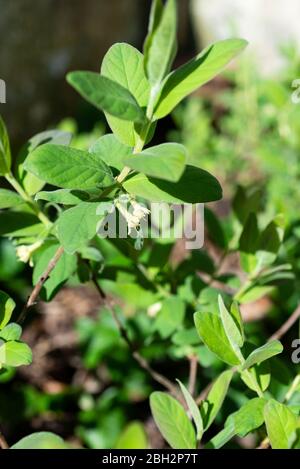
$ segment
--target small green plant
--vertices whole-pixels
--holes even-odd
[[[49,302],[69,279],[79,283],[92,282],[104,303],[99,319],[81,318],[77,325],[86,368],[93,371],[101,360],[114,356],[112,373],[124,396],[137,393],[136,384],[143,399],[149,395],[150,381],[162,386],[167,392],[156,391],[151,394],[150,403],[154,419],[164,438],[172,448],[193,449],[199,446],[218,448],[251,432],[267,446],[286,448],[299,446],[299,406],[292,401],[299,389],[299,375],[290,379],[283,395],[281,384],[269,391],[272,376],[270,365],[283,348],[279,340],[284,332],[277,333],[269,342],[265,336],[262,344],[253,341],[251,331],[244,330],[241,312],[243,306],[273,294],[279,281],[293,278],[292,265],[281,256],[285,225],[281,216],[271,217],[261,211],[261,192],[240,188],[234,200],[230,226],[225,227],[210,209],[205,208],[205,220],[209,239],[220,252],[220,259],[214,259],[208,251],[192,251],[176,263],[169,259],[177,240],[144,240],[140,227],[148,210],[142,203],[195,204],[216,201],[222,199],[222,189],[217,179],[192,161],[184,145],[173,142],[150,145],[159,121],[171,113],[182,100],[220,73],[227,64],[245,48],[246,40],[230,39],[213,44],[177,70],[171,71],[177,48],[177,9],[175,0],[154,0],[143,53],[125,43],[112,45],[104,58],[100,72],[76,71],[68,74],[67,80],[80,95],[105,114],[112,133],[102,136],[84,150],[71,143],[72,135],[66,130],[46,131],[30,139],[12,162],[9,138],[4,122],[0,118],[0,174],[14,190],[0,188],[0,235],[13,240],[19,259],[33,267],[33,289],[16,322],[22,323],[38,298]],[[125,418],[119,411],[120,403],[112,392],[101,401],[83,395],[81,420],[104,425],[97,441],[92,430],[79,427],[78,434],[92,447],[99,445],[121,448],[141,448],[150,446],[141,422],[132,422],[121,432]],[[0,293],[0,374],[10,368],[31,363],[31,353],[28,346],[20,341],[21,327],[15,323],[9,323],[15,304],[6,294]],[[179,385],[152,367],[152,362],[160,360],[162,356],[176,363],[181,359],[190,363],[189,384],[185,386],[183,377]],[[105,239],[97,234],[112,209],[125,219],[128,231],[136,233],[136,239],[127,238]],[[65,443],[59,437],[48,433],[37,433],[22,439],[13,448],[65,448]],[[235,404],[221,421],[223,430],[207,440],[205,433],[222,415],[222,404],[229,395]],[[232,254],[241,261],[238,273],[225,275],[221,270],[222,265]],[[214,378],[196,399],[198,362],[205,369],[204,378]],[[125,196],[132,210],[125,210],[120,201]],[[115,304],[111,297],[121,298],[122,306]],[[297,309],[290,326],[297,321],[300,313]],[[103,409],[109,409],[110,415],[103,418]],[[125,384],[123,371],[126,366],[128,379]]]

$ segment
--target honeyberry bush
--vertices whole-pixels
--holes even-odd
[[[0,236],[12,239],[19,259],[32,267],[33,291],[23,309],[15,313],[16,321],[10,323],[15,305],[8,295],[1,293],[0,356],[2,378],[11,372],[12,368],[30,364],[32,358],[30,348],[21,341],[21,325],[38,297],[49,302],[70,278],[82,283],[92,282],[104,303],[97,319],[83,318],[77,323],[86,367],[93,371],[102,360],[107,362],[116,387],[106,391],[97,399],[82,394],[80,400],[82,409],[78,436],[90,447],[146,448],[150,445],[141,422],[132,422],[122,431],[127,421],[121,410],[124,397],[133,396],[136,384],[143,400],[150,396],[150,410],[164,441],[174,449],[220,448],[250,434],[255,445],[276,448],[295,448],[299,446],[299,376],[290,356],[280,359],[283,349],[280,339],[285,331],[276,331],[285,318],[277,315],[268,334],[268,328],[243,325],[242,313],[261,299],[268,297],[279,311],[283,301],[279,290],[287,291],[294,280],[298,248],[293,232],[288,231],[282,214],[271,214],[262,207],[260,190],[239,188],[233,202],[233,210],[224,224],[208,206],[205,210],[207,238],[214,248],[187,252],[177,261],[170,256],[177,243],[175,239],[161,240],[144,239],[139,225],[148,214],[145,202],[166,202],[172,204],[192,204],[213,202],[222,199],[222,189],[217,179],[193,161],[184,144],[170,142],[152,146],[151,142],[160,120],[170,114],[183,99],[216,76],[247,45],[243,39],[230,39],[213,44],[179,69],[171,71],[177,48],[176,35],[177,17],[176,0],[155,0],[153,4],[143,54],[128,44],[115,44],[104,57],[100,72],[76,71],[68,74],[67,80],[80,95],[104,113],[112,133],[102,136],[86,150],[75,148],[70,133],[63,130],[46,131],[30,139],[18,155],[12,159],[8,134],[4,122],[0,120],[0,173],[12,187],[0,190]],[[125,219],[131,238],[110,240],[99,237],[96,230],[113,208]],[[11,448],[64,448],[68,445],[54,433],[42,432],[25,437]],[[297,293],[293,292],[285,302],[283,310],[297,319]],[[155,369],[159,362],[167,363],[167,372]],[[125,196],[130,208],[124,208],[119,197]],[[239,265],[232,271],[229,267],[232,260]],[[223,404],[225,399],[231,403],[224,412]],[[124,368],[128,373],[124,381]]]

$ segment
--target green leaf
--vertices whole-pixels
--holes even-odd
[[[103,219],[106,213],[110,210],[111,204],[105,203],[92,203],[84,202],[62,213],[59,218],[57,224],[57,235],[60,242],[68,254],[72,254],[87,244],[97,233],[97,226]]]
[[[243,252],[252,254],[256,252],[257,247],[260,233],[259,233],[257,217],[255,213],[250,213],[248,217],[239,240],[239,250]]]
[[[37,193],[34,200],[42,200],[47,201],[53,203],[67,205],[76,205],[84,201],[88,201],[90,198],[90,193],[81,190],[71,189],[60,189],[53,191],[42,191]]]
[[[9,295],[2,291],[0,291],[0,330],[4,328],[9,321],[11,317],[16,305],[15,302],[11,299]]]
[[[218,377],[214,383],[205,401],[202,402],[200,409],[203,421],[204,428],[205,432],[211,425],[215,419],[219,412],[222,406],[224,401],[227,394],[228,389],[233,376],[233,371],[229,370],[224,372]]]
[[[196,437],[198,441],[202,441],[201,440],[203,433],[203,423],[201,415],[200,410],[194,399],[190,393],[180,380],[177,379],[177,383],[178,382],[184,397],[187,405],[196,427],[197,433]]]
[[[187,153],[185,147],[182,145],[174,143],[169,143],[149,148],[138,154],[132,155],[124,159],[125,165],[148,176],[173,182],[177,182],[181,177],[184,171]]]
[[[260,285],[252,287],[243,294],[238,296],[238,299],[239,303],[244,304],[250,303],[256,301],[265,296],[269,294],[274,290],[274,286],[258,286]]]
[[[101,70],[101,74],[117,83],[127,89],[133,96],[141,108],[146,108],[149,100],[150,87],[144,71],[144,59],[143,54],[129,44],[121,43],[117,43],[110,48],[103,60]],[[139,137],[138,128],[131,122],[113,116],[106,113],[107,120],[110,127],[119,140],[125,144],[134,147]]]
[[[15,192],[5,189],[1,189],[0,187],[0,209],[5,209],[19,206],[23,204],[24,204],[24,202],[22,198]]]
[[[244,343],[244,337],[242,332],[240,328],[241,324],[240,322],[236,322],[235,319],[231,313],[229,313],[224,303],[221,295],[219,295],[218,299],[220,315],[225,332],[234,350],[236,350],[237,354],[239,353],[239,347],[242,347]]]
[[[266,404],[264,411],[264,415],[267,431],[268,436],[272,447],[272,449],[290,449],[295,437],[295,433],[297,426],[297,417],[293,413],[287,406],[276,401],[272,399]]]
[[[11,323],[7,325],[1,330],[0,331],[0,338],[6,341],[17,341],[21,338],[22,330],[21,326],[15,323]]]
[[[31,173],[27,172],[24,167],[24,164],[28,156],[38,147],[44,144],[49,143],[56,145],[63,145],[67,146],[71,143],[72,135],[71,133],[59,130],[50,130],[39,133],[30,139],[22,148],[20,152],[17,157],[16,164],[16,176],[18,180],[24,188],[29,195],[33,195],[42,189],[45,184],[45,181],[43,181]]]
[[[220,41],[204,49],[198,56],[169,75],[165,81],[155,109],[155,117],[158,119],[165,117],[187,96],[219,74],[226,65],[247,46],[247,42],[241,39],[227,39],[229,40]]]
[[[168,298],[163,301],[161,309],[158,314],[154,324],[154,330],[157,330],[162,338],[167,338],[180,327],[184,319],[185,313],[185,303],[179,298],[174,296]]]
[[[138,104],[135,98],[126,88],[111,80],[94,72],[76,71],[78,72],[72,72],[67,75],[67,80],[71,86],[75,88],[82,97],[99,109],[106,112],[111,115],[123,120],[134,122],[143,123],[145,119],[144,112]]]
[[[187,166],[185,171],[180,180],[176,183],[165,181],[155,178],[149,178],[145,175],[141,174],[136,175],[127,180],[123,184],[125,190],[134,195],[142,197],[153,202],[180,203],[201,203],[218,200],[222,198],[222,190],[220,184],[212,175],[205,171],[192,166]]]
[[[241,364],[240,360],[233,349],[227,337],[220,318],[217,314],[206,312],[198,312],[194,314],[194,319],[197,331],[200,337],[206,345],[213,353],[219,357],[219,359],[230,365],[237,365]]]
[[[46,301],[50,301],[57,292],[60,287],[69,279],[76,269],[77,265],[77,261],[76,256],[70,255],[64,252],[56,264],[49,277],[43,286],[42,293],[43,297]],[[34,256],[33,285],[36,285],[47,267],[55,255],[60,246],[59,243],[45,243]]]
[[[26,212],[20,212],[7,211],[3,212],[0,212],[0,235],[3,236],[3,235],[11,237],[36,236],[40,234],[44,229],[44,225],[39,222],[38,218],[34,215],[30,213]]]
[[[0,348],[0,364],[4,364],[6,366],[11,366],[16,367],[31,364],[32,360],[32,354],[31,350],[27,344],[21,342],[15,341],[10,341],[3,344]]]
[[[96,187],[101,188],[110,186],[114,181],[111,170],[96,154],[92,154],[87,152],[58,145],[47,144],[39,147],[30,154],[25,163],[25,168],[48,183],[67,189],[91,189]]]
[[[161,392],[153,392],[150,397],[150,405],[152,414],[156,424],[164,438],[173,449],[196,449],[196,435],[192,424],[187,416],[183,407],[177,400],[165,393]]]
[[[67,449],[68,447],[61,437],[49,432],[37,432],[39,433],[34,433],[25,437],[18,441],[15,445],[11,446],[11,449]]]
[[[131,422],[125,429],[121,434],[119,438],[115,447],[117,449],[146,449],[149,447],[146,434],[143,425],[139,422]]]
[[[109,134],[104,136],[99,139],[90,147],[89,152],[93,154],[96,154],[98,158],[105,162],[107,165],[120,171],[123,169],[124,165],[123,160],[132,155],[132,150],[130,147],[119,142],[113,134]]]
[[[9,173],[11,166],[11,153],[9,139],[6,127],[4,122],[1,116],[0,117],[0,176]]]
[[[269,386],[271,379],[271,375],[269,362],[265,361],[255,365],[246,371],[241,371],[240,376],[242,380],[249,388],[255,392],[257,392],[257,385],[263,392],[266,391]]]
[[[160,4],[154,5],[154,10],[152,10],[152,18],[150,26],[150,33],[146,41],[145,54],[145,67],[149,81],[154,86],[159,85],[166,75],[170,70],[177,51],[177,42],[176,38],[177,34],[177,13],[176,0],[168,0],[164,8],[162,9]]]
[[[244,364],[242,369],[245,370],[251,367],[257,363],[260,363],[274,356],[279,354],[283,351],[283,347],[279,340],[275,340],[270,342],[269,342],[263,346],[258,348],[251,353],[247,358]]]
[[[255,398],[245,403],[239,410],[228,417],[225,423],[225,428],[220,432],[208,443],[207,448],[219,449],[223,446],[236,435],[243,437],[260,427],[264,422],[264,417],[263,413],[266,402],[266,400],[262,398]]]
[[[144,53],[145,57],[148,57],[149,48],[150,48],[153,36],[153,34],[157,28],[161,20],[162,15],[163,11],[163,5],[162,0],[152,0],[150,15],[149,19],[148,32],[144,45]],[[146,58],[145,61],[146,63]]]

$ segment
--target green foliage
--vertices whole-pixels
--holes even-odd
[[[139,422],[131,422],[124,430],[120,436],[118,440],[116,445],[116,449],[147,449],[148,447],[147,437],[146,436],[143,425]]]
[[[18,442],[11,447],[11,449],[67,449],[68,447],[60,437],[52,433],[48,432],[40,432],[38,433],[34,433],[23,438]]]
[[[159,120],[171,113],[182,100],[219,74],[247,46],[243,39],[228,39],[209,46],[188,63],[171,71],[177,48],[177,6],[175,0],[154,0],[143,53],[126,43],[113,44],[105,56],[99,73],[81,71],[68,73],[67,80],[80,95],[104,114],[112,133],[103,136],[103,126],[72,139],[69,130],[77,130],[72,120],[64,121],[59,129],[42,132],[30,139],[12,161],[8,133],[0,117],[0,173],[11,187],[0,188],[0,280],[8,291],[15,293],[16,303],[0,290],[0,382],[11,386],[13,404],[21,401],[20,412],[14,411],[12,427],[37,416],[60,414],[61,405],[78,411],[72,421],[75,436],[82,444],[92,448],[142,449],[152,447],[144,426],[150,425],[148,413],[142,421],[136,421],[149,396],[152,416],[164,440],[174,449],[218,448],[242,445],[241,440],[251,433],[256,446],[263,440],[273,448],[299,448],[299,376],[294,377],[295,367],[280,341],[268,339],[270,332],[279,328],[299,305],[300,251],[299,219],[296,214],[300,199],[298,191],[299,113],[296,109],[288,117],[285,110],[288,95],[286,85],[266,82],[251,75],[248,83],[243,83],[239,70],[225,91],[216,91],[213,101],[194,97],[175,110],[173,116],[178,129],[171,134],[168,142],[152,141]],[[31,307],[38,298],[51,301],[66,283],[75,286],[93,282],[101,298],[89,316],[80,315],[76,322],[81,358],[71,350],[73,375],[57,395],[12,382],[14,368],[32,363],[31,349],[21,340],[23,328],[17,323],[29,309],[19,309],[27,294],[25,276],[30,267],[33,271],[32,283],[38,294],[29,300]],[[225,189],[222,204],[205,208],[206,243],[204,249],[187,251],[174,239],[145,239],[141,224],[148,213],[145,203],[194,204],[219,201],[223,196],[220,180]],[[11,448],[67,448],[67,444],[58,436],[42,432],[25,437]],[[102,238],[99,234],[111,213],[125,220],[130,237]],[[0,394],[0,419],[10,418],[7,393],[6,388]],[[292,216],[285,204],[291,197],[295,202]],[[294,328],[283,343],[293,338]],[[163,386],[172,394],[160,391]],[[149,215],[155,221],[153,210]]]
[[[196,436],[192,425],[180,403],[166,393],[158,392],[154,392],[150,397],[150,403],[151,409],[155,422],[162,434],[171,447],[175,449],[194,449],[196,446]]]
[[[0,117],[0,176],[5,175],[10,171],[11,163],[11,154],[9,138],[5,124],[1,116]]]

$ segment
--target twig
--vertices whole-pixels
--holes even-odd
[[[189,381],[188,388],[191,395],[193,396],[195,392],[195,388],[197,375],[198,365],[198,360],[196,355],[193,355],[189,356],[190,369],[189,374]]]
[[[3,434],[0,429],[0,449],[9,449],[9,446]]]
[[[177,390],[176,386],[172,382],[162,375],[153,369],[148,362],[139,352],[135,347],[130,338],[126,329],[120,320],[109,300],[97,281],[96,275],[92,272],[92,280],[101,298],[105,300],[105,304],[109,309],[122,337],[128,346],[128,347],[132,353],[132,355],[135,360],[141,368],[148,372],[153,379],[164,387],[174,396],[181,401],[181,397]]]
[[[300,304],[296,309],[284,324],[270,337],[269,341],[281,339],[296,322],[300,317]]]
[[[18,319],[18,323],[22,323],[26,316],[28,309],[35,305],[39,296],[41,290],[44,284],[47,280],[59,261],[64,252],[63,247],[60,247],[56,252],[54,256],[49,263],[46,269],[40,278],[38,282],[34,288],[25,305]]]

